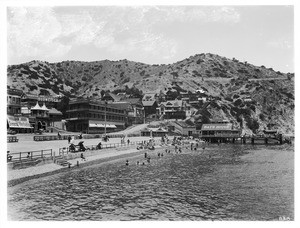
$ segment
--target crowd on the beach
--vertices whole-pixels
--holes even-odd
[[[191,151],[197,151],[199,147],[204,151],[205,149],[206,142],[197,140],[198,139],[194,140],[192,138],[186,137],[174,137],[172,141],[171,141],[166,137],[162,137],[161,141],[161,145],[167,146],[169,147],[164,150],[165,154],[169,154],[173,153],[172,150],[175,154],[179,154],[183,152],[183,148],[189,149],[189,147]],[[150,139],[149,141],[144,141],[138,148],[137,146],[137,150],[143,149],[154,150],[154,146],[151,145],[151,143],[154,143],[154,139]],[[137,160],[136,165],[145,165],[150,163],[151,161],[151,157],[149,153],[145,152],[143,161],[138,161]],[[161,151],[157,153],[157,157],[160,158],[164,157],[164,155],[163,151]],[[126,166],[129,166],[129,160],[127,159],[125,163]],[[174,150],[169,148],[174,146]],[[186,145],[190,143],[190,147]]]

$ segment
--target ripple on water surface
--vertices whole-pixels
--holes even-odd
[[[163,158],[156,157],[156,152],[152,153],[151,163],[144,166],[131,165],[127,166],[119,162],[112,164],[103,164],[72,171],[21,184],[9,189],[8,197],[9,217],[13,220],[276,220],[281,216],[293,218],[293,151],[267,151],[258,148],[250,150],[246,153],[244,147],[236,145],[227,145],[220,147],[212,147],[204,152],[193,152],[185,151],[181,154],[164,154]],[[262,154],[269,163],[262,163],[263,159],[257,160]],[[143,154],[137,159],[143,161]],[[290,164],[283,166],[282,162]]]

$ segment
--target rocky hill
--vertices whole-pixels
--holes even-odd
[[[200,115],[211,119],[217,117],[230,119],[242,126],[248,131],[256,131],[267,127],[277,128],[285,132],[294,132],[294,74],[285,74],[263,66],[255,66],[246,62],[241,62],[235,59],[230,59],[209,53],[196,55],[173,64],[151,65],[126,60],[114,61],[105,60],[92,62],[66,61],[58,63],[51,63],[39,61],[34,61],[18,65],[12,65],[7,68],[8,85],[13,88],[21,89],[25,92],[40,94],[63,95],[70,97],[79,97],[77,96],[100,98],[102,90],[114,91],[126,88],[136,88],[144,93],[149,92],[166,92],[169,88],[178,91],[194,91],[201,88],[214,99]],[[245,101],[245,98],[251,98],[251,101]]]

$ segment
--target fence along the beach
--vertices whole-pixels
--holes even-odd
[[[54,155],[52,149],[43,149],[45,150],[29,151],[25,152],[21,152],[9,153],[9,156],[12,156],[10,160],[11,162],[18,161],[22,161],[26,160],[31,159],[31,160],[41,158],[43,159],[48,158],[52,158]]]
[[[67,140],[69,136],[70,137],[75,137],[75,139],[79,139],[79,137],[80,136],[72,134],[74,135],[62,135],[59,137],[58,135],[54,135],[34,136],[33,139],[35,141],[44,141],[61,140]],[[83,134],[82,139],[84,139],[101,138],[105,136],[104,134],[100,135],[99,134],[95,135],[84,135]],[[125,136],[124,134],[106,134],[111,138],[121,138]],[[140,136],[140,133],[135,133],[137,134],[128,134],[127,137],[135,137]]]
[[[88,145],[84,147],[89,148],[86,150],[98,150],[112,148],[123,147],[127,147],[131,145],[135,145],[140,144],[146,141],[147,143],[147,140],[142,140],[144,141],[139,141],[129,142],[129,145],[127,142],[121,143],[109,143],[103,144],[101,145],[101,149],[96,149],[97,147],[97,145]],[[70,153],[83,152],[81,151],[70,152],[69,147],[62,147],[64,148],[59,148],[59,155],[64,155],[64,153]],[[154,144],[160,142],[160,140],[154,140]],[[76,144],[75,146],[77,146]]]

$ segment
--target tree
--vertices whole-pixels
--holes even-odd
[[[66,118],[67,118],[67,114],[66,111],[68,110],[69,106],[69,97],[65,96],[63,96],[61,100],[62,101],[58,103],[57,108],[58,110],[62,112],[63,116],[61,117]]]

